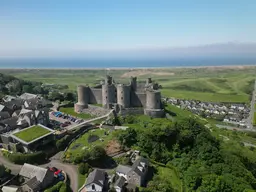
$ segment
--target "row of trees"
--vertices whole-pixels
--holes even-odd
[[[153,160],[161,163],[174,165],[180,172],[185,186],[188,191],[240,191],[242,192],[246,190],[248,191],[256,189],[256,158],[248,157],[239,150],[232,149],[233,151],[228,150],[222,147],[222,143],[214,137],[211,134],[208,129],[207,129],[193,118],[187,118],[171,122],[166,119],[152,119],[135,124],[138,126],[123,131],[118,135],[118,139],[123,146],[130,147],[135,146],[141,151],[143,155]],[[146,190],[163,192],[172,191],[172,187],[168,183],[164,183],[156,178],[154,178],[152,187]],[[130,116],[129,120],[134,119]]]

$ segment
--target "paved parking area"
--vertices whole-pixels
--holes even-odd
[[[50,113],[49,112],[49,116],[50,120],[52,120],[62,123],[64,123],[68,121],[67,119],[60,118],[55,116]],[[71,121],[68,122],[72,123],[70,125],[65,127],[65,129],[71,127],[72,125],[76,125],[77,124]]]

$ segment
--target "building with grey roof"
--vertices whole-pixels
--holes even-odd
[[[36,166],[29,164],[25,163],[22,167],[19,174],[21,176],[26,180],[26,183],[23,185],[30,188],[31,189],[37,189],[34,191],[39,191],[38,188],[43,189],[47,188],[50,184],[51,185],[54,179],[54,173],[48,169],[43,168],[38,166]]]
[[[116,174],[120,177],[122,177],[126,179],[128,184],[129,183],[130,183],[137,186],[141,186],[145,184],[146,177],[147,175],[149,162],[146,158],[140,157],[133,163],[133,164],[131,167],[122,165],[118,165],[117,169],[116,170]]]
[[[149,161],[145,158],[141,157],[137,159],[133,164],[130,171],[128,172],[127,177],[127,182],[138,186],[142,186],[145,182],[146,177],[148,170]]]
[[[5,119],[10,118],[10,114],[6,111],[2,111],[1,113],[0,111],[0,120],[4,120]]]
[[[116,191],[117,192],[122,192],[124,189],[124,187],[127,182],[125,178],[121,176],[122,177],[119,177],[116,181],[114,185],[114,187]]]
[[[9,95],[6,95],[3,99],[4,102],[7,102],[17,99],[17,97]]]
[[[18,97],[21,98],[19,99],[26,100],[36,98],[40,97],[39,96],[34,94],[28,93],[24,93]]]
[[[121,165],[119,164],[116,169],[116,174],[120,177],[125,177],[123,178],[127,179],[127,174],[131,171],[131,167],[129,166]]]
[[[93,191],[101,192],[105,191],[106,185],[107,184],[106,179],[107,181],[107,176],[106,172],[98,169],[94,169],[88,176],[86,182],[79,190],[79,192],[95,192]]]

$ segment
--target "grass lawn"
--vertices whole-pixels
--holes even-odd
[[[79,173],[79,170],[78,172],[78,189],[80,189],[82,187],[86,180],[87,176],[87,174],[83,175]]]
[[[61,113],[62,112],[73,116],[76,117],[83,119],[89,119],[93,117],[92,115],[84,113],[79,114],[75,112],[74,111],[74,107],[68,107],[66,108],[60,108]]]
[[[73,142],[69,147],[66,153],[65,152],[66,159],[72,160],[74,158],[81,153],[81,151],[85,150],[89,150],[94,146],[98,145],[103,146],[107,144],[113,137],[113,135],[110,131],[109,135],[105,135],[104,133],[108,131],[105,129],[96,129],[88,132],[87,132]],[[99,139],[95,141],[90,143],[88,142],[88,138],[93,135],[98,136],[99,138]],[[103,141],[98,140],[102,137]]]
[[[33,126],[33,127],[26,129],[14,134],[17,137],[27,142],[29,142],[48,133],[50,132],[50,131],[40,126]]]
[[[254,112],[253,125],[256,126],[256,112]]]

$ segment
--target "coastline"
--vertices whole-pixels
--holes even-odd
[[[44,68],[37,67],[31,68],[27,67],[13,68],[1,67],[0,65],[0,70],[109,70],[107,69],[116,70],[140,70],[163,69],[201,69],[205,68],[210,69],[240,69],[256,67],[256,64],[252,64],[246,65],[239,64],[237,65],[212,65],[192,66],[183,66],[157,67],[104,67],[106,68],[101,67],[97,68],[98,67],[91,68],[93,67],[54,67],[48,68],[50,67]]]

